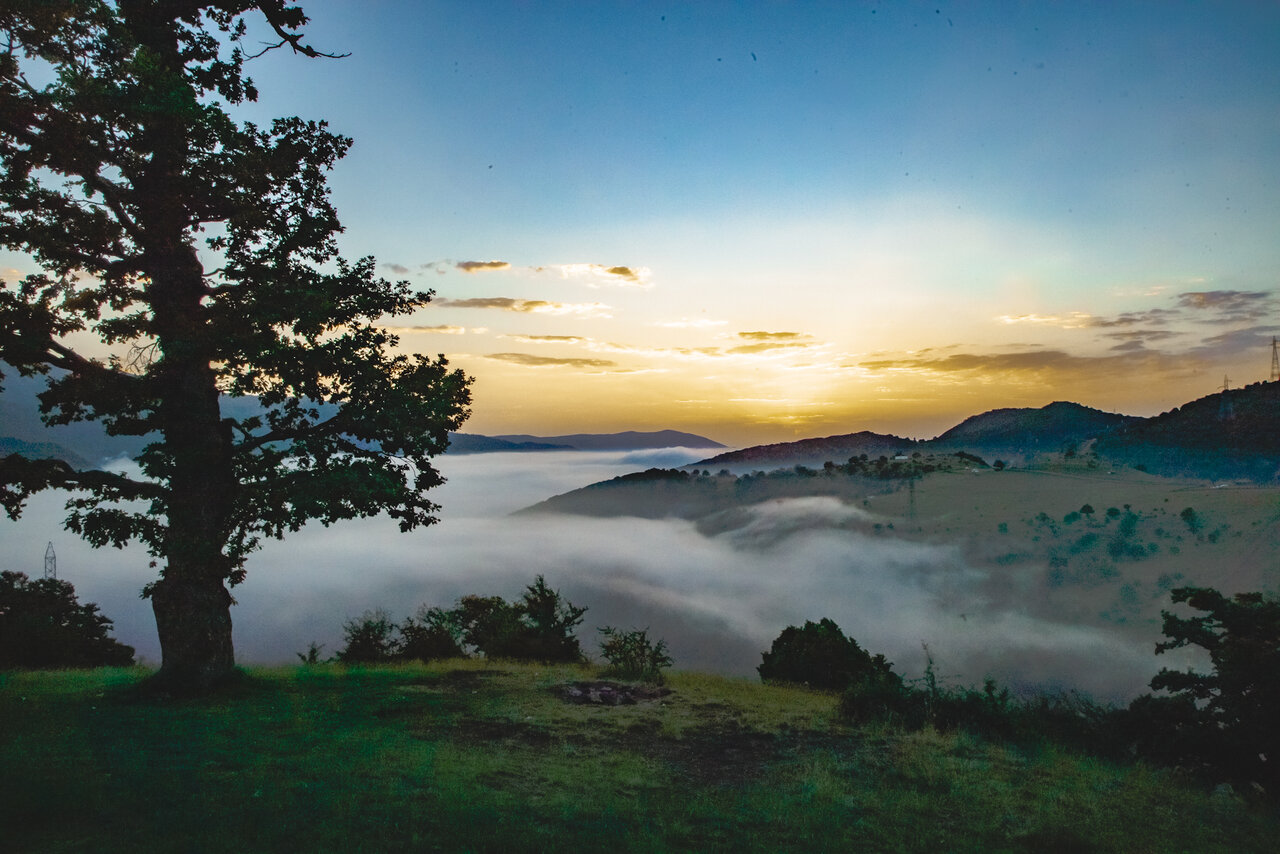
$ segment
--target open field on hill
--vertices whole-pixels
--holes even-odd
[[[251,671],[238,689],[208,702],[174,702],[137,695],[142,670],[0,674],[0,819],[11,851],[317,851],[748,850],[1237,852],[1270,850],[1280,826],[1274,812],[1192,786],[1172,773],[1085,756],[1048,744],[1016,747],[959,734],[850,727],[834,718],[834,695],[688,673],[673,674],[668,695],[626,706],[575,705],[564,701],[563,685],[597,677],[594,669],[451,660],[429,666],[359,669],[324,666]]]

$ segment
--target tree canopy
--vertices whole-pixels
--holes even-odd
[[[101,614],[95,603],[79,603],[72,583],[54,578],[30,579],[22,572],[2,571],[0,575],[0,668],[40,668],[127,666],[133,664],[134,649],[108,636],[113,621]]]
[[[1254,591],[1227,596],[1212,588],[1184,587],[1171,590],[1171,599],[1202,613],[1187,617],[1163,611],[1163,633],[1169,639],[1156,645],[1157,654],[1193,645],[1207,653],[1212,666],[1209,673],[1163,668],[1150,682],[1152,689],[1170,692],[1165,711],[1181,711],[1161,734],[1174,761],[1206,769],[1209,773],[1241,786],[1259,785],[1272,800],[1280,797],[1280,736],[1275,727],[1280,714],[1280,600]]]
[[[49,377],[40,405],[46,424],[99,419],[109,434],[147,437],[138,477],[11,455],[0,460],[0,504],[16,519],[29,495],[51,487],[72,490],[66,526],[97,546],[142,542],[159,563],[159,579],[149,586],[163,653],[161,676],[201,684],[228,672],[233,663],[227,586],[244,580],[246,558],[264,537],[280,537],[311,520],[329,522],[387,512],[406,530],[433,522],[437,507],[424,493],[443,481],[430,462],[468,415],[470,380],[442,358],[403,354],[383,318],[421,310],[432,294],[380,278],[372,257],[349,261],[338,253],[339,224],[325,176],[353,143],[318,121],[282,117],[265,128],[234,118],[235,106],[258,98],[243,44],[250,19],[276,33],[274,47],[313,57],[323,55],[304,41],[305,13],[277,0],[29,0],[0,8],[0,245],[32,257],[42,271],[0,288],[0,360],[23,374]],[[220,404],[223,396],[256,396],[254,414],[232,418]],[[98,342],[93,352],[78,347],[85,332]]]

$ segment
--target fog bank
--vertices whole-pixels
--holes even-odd
[[[926,643],[941,676],[972,685],[989,676],[1013,684],[1080,688],[1106,699],[1137,694],[1160,665],[1147,641],[1140,644],[1110,629],[1055,623],[1037,603],[983,593],[990,580],[983,571],[966,565],[957,548],[866,535],[841,524],[866,518],[866,511],[828,498],[791,499],[750,508],[736,528],[706,537],[687,521],[507,514],[555,494],[648,466],[693,462],[700,452],[665,451],[639,454],[551,452],[444,457],[439,466],[449,481],[434,497],[444,508],[436,526],[404,535],[385,516],[307,528],[280,541],[270,541],[248,561],[248,581],[233,590],[236,652],[241,663],[290,662],[314,640],[331,653],[340,648],[342,622],[370,608],[383,607],[399,620],[424,603],[447,606],[470,592],[515,599],[538,573],[588,612],[579,633],[588,651],[597,651],[597,626],[644,627],[668,642],[677,667],[754,677],[761,651],[788,625],[829,616],[866,649],[884,654],[909,678],[921,674]],[[40,576],[46,542],[54,541],[61,576],[75,585],[81,601],[95,601],[115,623],[115,635],[153,664],[160,658],[149,603],[138,598],[138,590],[155,576],[144,549],[94,550],[61,528],[63,497],[49,493],[33,498],[21,522],[0,521],[6,568]]]

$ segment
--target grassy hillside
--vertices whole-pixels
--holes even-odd
[[[593,670],[459,661],[369,670],[324,666],[255,671],[231,694],[203,703],[149,700],[134,690],[143,670],[0,674],[0,819],[7,851],[523,851],[527,850],[1220,851],[1272,851],[1280,817],[1224,793],[1205,793],[1167,772],[1080,756],[1051,745],[1012,747],[966,735],[851,728],[835,719],[833,695],[692,674],[674,674],[668,695],[626,706],[575,705],[564,700],[564,685],[597,676]]]

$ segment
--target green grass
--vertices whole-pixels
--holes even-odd
[[[554,689],[565,682],[595,677],[593,669],[454,661],[434,665],[360,669],[331,666],[251,670],[241,685],[209,701],[163,701],[136,691],[145,670],[0,674],[0,819],[6,851],[586,851],[743,850],[1239,852],[1273,850],[1280,816],[1225,795],[1210,795],[1161,770],[1106,762],[1049,746],[1019,749],[960,734],[846,727],[835,718],[835,696],[696,674],[673,673],[663,700],[622,707],[577,706],[562,701]]]

